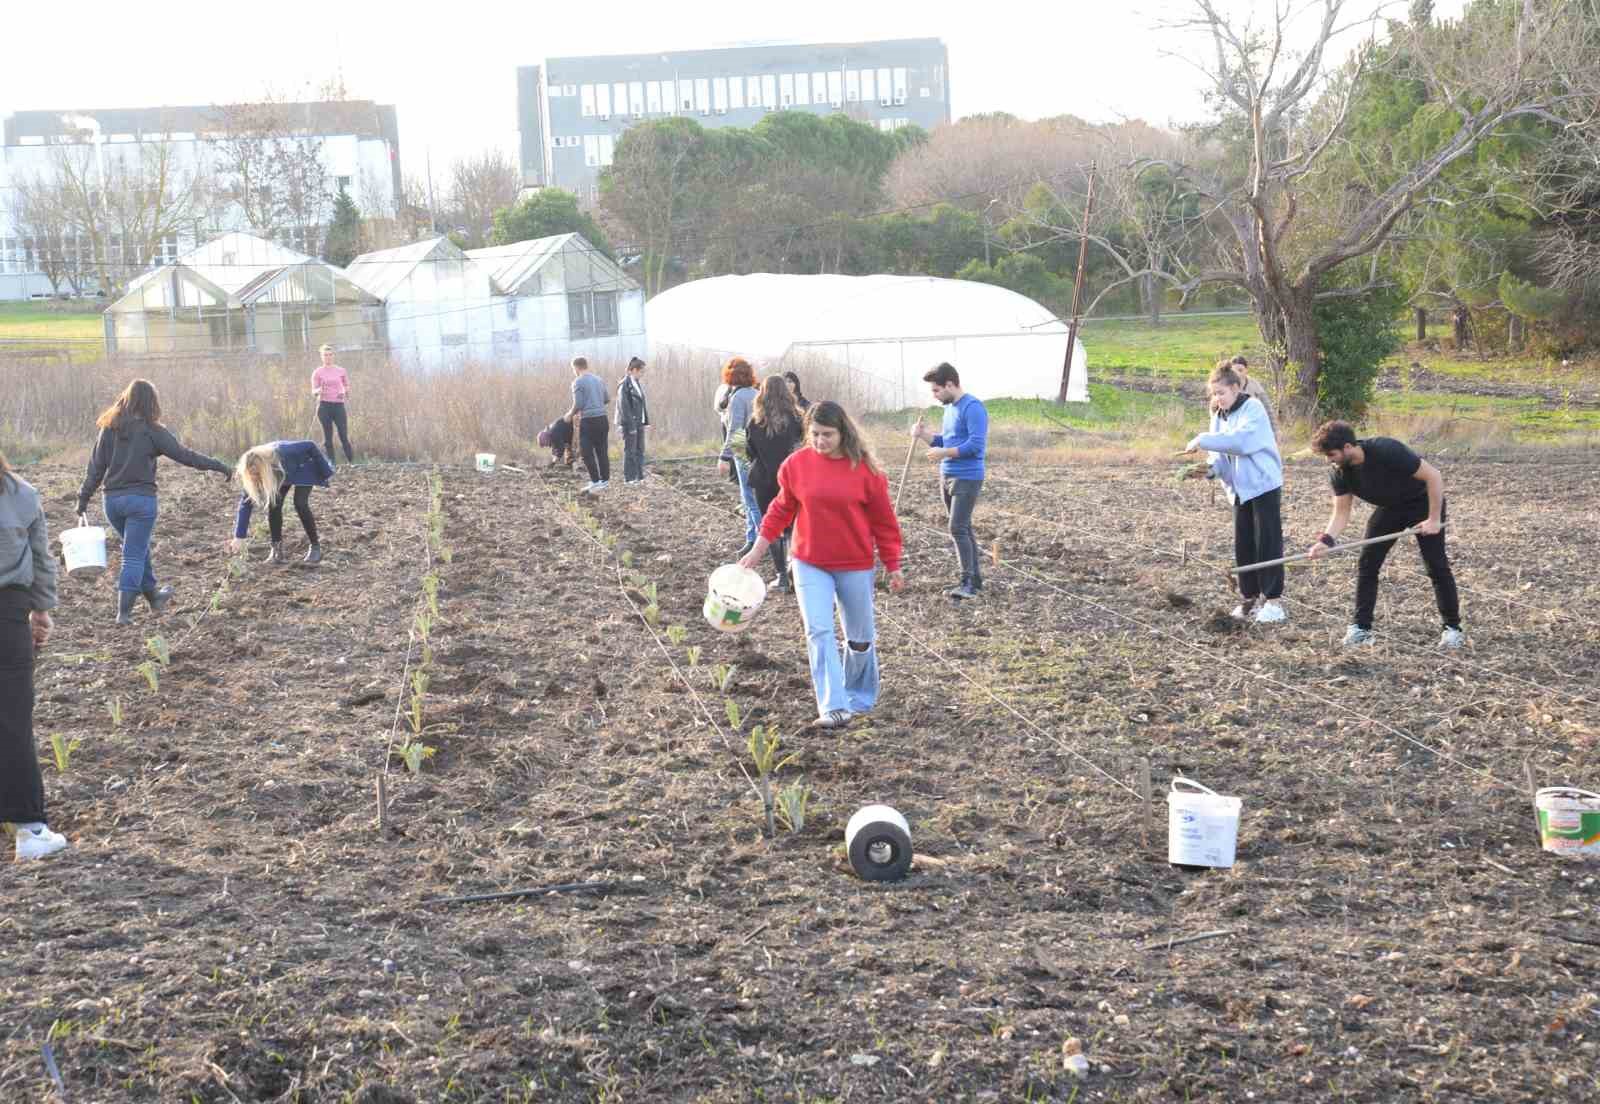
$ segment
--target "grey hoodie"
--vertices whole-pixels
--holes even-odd
[[[164,456],[197,470],[211,470],[228,476],[232,470],[219,460],[187,449],[162,425],[151,426],[142,418],[130,418],[121,427],[109,427],[101,430],[90,458],[86,478],[80,489],[77,510],[80,515],[86,510],[90,498],[103,481],[106,495],[133,494],[153,496],[157,495],[156,468],[158,457]]]
[[[29,592],[33,610],[48,610],[57,606],[56,561],[49,547],[48,528],[40,496],[36,489],[13,474],[0,476],[0,588],[23,588]]]

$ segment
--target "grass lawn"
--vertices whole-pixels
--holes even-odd
[[[1219,358],[1242,353],[1254,363],[1265,357],[1253,319],[1249,314],[1195,316],[1169,315],[1160,327],[1150,327],[1146,321],[1086,321],[1080,331],[1093,376],[1102,377],[1131,373],[1178,378],[1204,377]]]
[[[104,334],[102,316],[99,310],[91,305],[81,312],[58,310],[32,302],[0,303],[0,341],[12,343],[37,341],[41,344],[68,341],[101,341]]]

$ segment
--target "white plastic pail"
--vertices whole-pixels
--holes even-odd
[[[845,833],[846,847],[850,863],[859,876],[868,881],[894,881],[904,877],[909,870],[913,857],[908,824],[903,815],[889,806],[877,804],[862,807],[848,821]]]
[[[81,526],[61,531],[60,540],[68,574],[75,577],[92,578],[104,572],[107,565],[107,549],[105,528],[97,526]]]
[[[767,588],[760,575],[737,564],[727,564],[715,569],[708,581],[708,593],[703,606],[703,616],[712,627],[724,632],[741,632],[747,627],[764,600]]]
[[[1600,858],[1600,794],[1570,787],[1547,787],[1537,791],[1535,799],[1543,849],[1563,857],[1593,859]]]
[[[1175,777],[1167,798],[1169,806],[1169,862],[1174,864],[1223,868],[1231,867],[1235,859],[1238,826],[1242,804],[1241,798],[1221,795],[1187,778]]]
[[[476,469],[480,472],[487,473],[491,473],[495,470],[496,458],[496,454],[490,453],[476,453]]]

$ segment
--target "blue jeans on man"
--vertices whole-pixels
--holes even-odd
[[[155,592],[157,585],[150,559],[150,545],[158,513],[158,501],[155,495],[120,494],[105,497],[104,504],[106,518],[122,539],[121,566],[118,582],[118,590],[125,593]]]
[[[875,570],[829,571],[795,559],[793,563],[795,590],[806,629],[808,657],[820,717],[838,709],[857,713],[870,712],[878,699],[880,678],[876,648],[873,598],[875,581]],[[835,633],[835,609],[844,627],[845,643],[841,649]]]

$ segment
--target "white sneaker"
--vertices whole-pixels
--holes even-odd
[[[1438,642],[1438,647],[1453,650],[1463,647],[1466,641],[1464,633],[1459,628],[1445,627]]]
[[[1257,609],[1254,615],[1254,621],[1259,624],[1274,624],[1286,621],[1286,614],[1279,602],[1272,600],[1268,600]]]
[[[1241,602],[1231,611],[1230,615],[1232,619],[1240,621],[1246,620],[1249,615],[1250,610],[1253,603],[1247,602]]]
[[[596,484],[596,488],[601,490],[609,488],[609,480],[602,480]]]
[[[53,832],[45,824],[15,825],[16,838],[15,855],[18,861],[41,858],[65,849],[68,845],[68,841],[63,835]]]
[[[813,724],[814,728],[833,729],[846,727],[855,716],[850,710],[833,710],[821,715]]]
[[[592,481],[584,487],[580,493],[591,494],[596,493],[601,490],[603,485],[597,481]]]
[[[1343,640],[1343,645],[1347,647],[1363,646],[1373,644],[1375,640],[1375,634],[1372,630],[1362,628],[1356,625],[1350,625]]]

